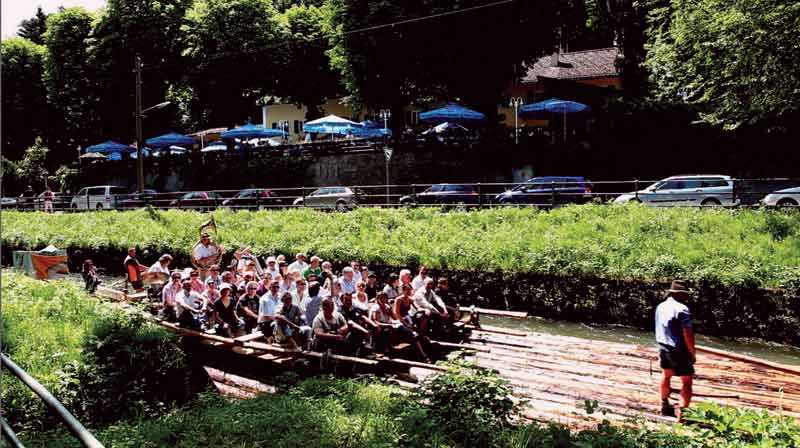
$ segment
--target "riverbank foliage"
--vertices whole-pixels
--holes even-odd
[[[546,211],[510,208],[446,213],[430,209],[395,210],[359,209],[349,213],[324,213],[306,209],[250,212],[215,211],[213,215],[219,228],[217,241],[230,250],[249,244],[257,254],[308,252],[336,262],[359,258],[363,262],[397,266],[416,266],[422,263],[435,268],[572,276],[591,276],[614,279],[664,280],[679,277],[691,280],[750,287],[774,287],[800,291],[800,215],[761,210],[701,210],[688,208],[654,209],[637,205],[623,206],[586,205]],[[186,254],[197,238],[199,225],[208,218],[208,214],[176,210],[142,211],[44,215],[20,212],[3,212],[2,245],[8,248],[41,248],[48,244],[93,251],[114,250],[122,254],[128,246],[135,245],[149,253],[139,259],[149,262],[163,252]]]
[[[104,305],[73,282],[63,281],[42,282],[11,271],[2,271],[2,350],[23,369],[35,378],[81,420],[97,423],[104,423],[162,413],[176,404],[186,403],[191,397],[191,390],[186,386],[191,380],[188,364],[175,336],[147,321],[139,314],[126,312]],[[40,431],[58,424],[54,416],[47,412],[40,399],[14,376],[7,373],[0,377],[4,416],[15,430],[21,433]]]
[[[107,447],[188,447],[211,446],[220,448],[250,446],[293,447],[383,447],[614,448],[707,448],[788,447],[800,444],[800,427],[788,417],[782,419],[761,413],[702,405],[689,412],[689,420],[699,421],[682,427],[651,429],[643,426],[617,427],[605,422],[590,430],[577,431],[558,424],[524,423],[515,425],[508,422],[509,408],[492,408],[491,403],[508,400],[507,391],[498,378],[474,378],[475,372],[461,370],[439,375],[438,380],[424,384],[421,392],[404,393],[398,388],[384,383],[330,378],[314,378],[300,383],[286,393],[233,401],[209,394],[181,410],[165,416],[109,426],[95,434]],[[62,432],[52,432],[24,442],[30,447],[79,447],[75,439]],[[421,395],[441,399],[449,397],[452,402],[443,409],[430,402],[420,401]],[[458,397],[466,400],[458,411]],[[477,403],[469,398],[482,397]],[[734,414],[740,415],[738,419],[729,418]]]

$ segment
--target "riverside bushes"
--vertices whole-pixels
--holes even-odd
[[[637,205],[623,206],[581,205],[546,211],[507,208],[445,213],[430,209],[395,210],[359,209],[349,213],[322,213],[306,209],[255,212],[219,210],[213,213],[219,228],[218,242],[230,249],[249,244],[257,254],[309,252],[330,260],[345,261],[356,257],[365,262],[399,266],[426,264],[435,268],[587,276],[617,279],[659,280],[680,277],[697,282],[701,281],[752,287],[800,288],[800,215],[760,210],[701,210],[689,208],[655,209]],[[2,245],[13,248],[37,248],[52,243],[59,247],[100,251],[108,249],[123,252],[130,244],[157,255],[163,251],[186,253],[197,238],[197,228],[208,216],[188,211],[166,210],[153,213],[138,211],[47,215],[8,211],[3,215]]]
[[[17,273],[2,271],[3,327],[3,351],[58,398],[78,419],[91,424],[107,423],[123,419],[159,414],[175,405],[187,402],[192,392],[192,378],[185,355],[177,343],[176,336],[146,321],[139,315],[109,308],[74,284],[66,281],[42,282]],[[7,374],[1,376],[3,413],[15,430],[23,433],[61,425],[45,409],[41,401],[13,375]]]
[[[488,307],[523,310],[545,317],[603,324],[621,324],[650,328],[653,309],[672,277],[689,279],[694,291],[691,305],[701,332],[708,335],[754,337],[800,345],[800,222],[800,213],[788,214],[765,210],[702,210],[690,208],[655,209],[633,204],[628,206],[582,205],[548,211],[510,208],[444,213],[432,209],[388,210],[362,208],[349,213],[327,213],[304,209],[253,212],[221,210],[213,213],[219,229],[217,241],[231,251],[247,244],[258,254],[307,252],[341,264],[358,258],[382,276],[401,267],[415,268],[423,263],[433,268],[433,274],[449,276],[455,293],[465,298],[464,303]],[[75,264],[87,257],[110,270],[119,270],[128,245],[138,245],[142,262],[150,262],[163,252],[174,254],[176,266],[189,266],[188,252],[198,236],[197,226],[209,217],[200,213],[174,210],[47,215],[5,211],[2,241],[4,248],[38,248],[51,243],[68,250]]]
[[[644,426],[616,427],[605,421],[592,430],[576,431],[561,425],[520,422],[511,423],[508,390],[490,373],[480,373],[467,369],[455,369],[423,384],[421,391],[407,394],[392,386],[375,382],[327,378],[314,378],[302,382],[285,394],[262,396],[246,400],[229,401],[215,396],[208,396],[170,415],[111,426],[95,434],[107,447],[190,447],[211,446],[219,448],[250,446],[289,447],[353,447],[590,448],[730,448],[799,446],[800,428],[790,417],[780,418],[759,412],[724,408],[703,404],[687,410],[687,420],[691,422],[685,427],[652,429]],[[29,447],[79,447],[77,441],[68,434],[51,432],[25,441]]]

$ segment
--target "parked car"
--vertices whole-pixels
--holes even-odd
[[[590,183],[583,177],[576,176],[562,177],[546,176],[548,177],[534,177],[510,190],[497,195],[494,199],[495,203],[502,204],[520,204],[545,205],[575,203],[585,203],[592,199]]]
[[[159,197],[156,190],[146,189],[141,192],[135,192],[131,194],[125,199],[120,202],[120,207],[124,209],[137,208],[145,207],[147,205],[159,206]],[[162,205],[166,205],[165,203],[161,203]]]
[[[337,187],[326,187],[320,188],[305,196],[305,198],[301,197],[294,199],[293,206],[302,206],[333,209],[340,211],[347,211],[357,206],[358,202],[357,195],[355,191],[348,187],[335,186]]]
[[[764,205],[772,207],[787,208],[797,208],[800,204],[800,187],[793,187],[779,190],[769,194],[760,201]]]
[[[219,193],[211,191],[197,191],[193,192],[188,192],[170,202],[170,207],[185,208],[189,208],[204,211],[214,208],[222,203],[224,199]]]
[[[59,192],[53,192],[53,210],[65,210],[69,209],[71,205],[71,201],[69,197]],[[44,211],[44,198],[45,192],[41,192],[43,193],[38,194],[34,200],[34,206],[35,210]]]
[[[95,210],[112,209],[116,208],[118,204],[118,200],[124,200],[128,194],[127,188],[115,186],[106,185],[102,186],[85,187],[78,192],[72,199],[70,205],[73,210]]]
[[[737,205],[739,201],[734,196],[734,182],[730,176],[718,175],[683,175],[670,177],[655,183],[638,192],[623,194],[615,199],[613,203],[640,202],[652,206],[717,206],[724,205],[728,206]]]
[[[237,209],[241,208],[254,209],[275,207],[279,207],[288,203],[288,198],[281,197],[273,191],[268,189],[246,189],[240,191],[233,197],[225,200],[222,204],[223,206]]]
[[[420,204],[425,205],[443,205],[447,204],[460,205],[475,205],[479,204],[479,195],[475,187],[471,185],[457,184],[437,184],[430,187],[422,192],[415,195],[407,195],[400,198],[399,203],[403,205],[411,206]]]
[[[0,199],[0,206],[5,209],[12,209],[17,208],[18,203],[17,198],[7,197],[3,197],[1,198]]]

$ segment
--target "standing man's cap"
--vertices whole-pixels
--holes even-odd
[[[267,259],[267,263],[274,262],[276,261],[276,258],[273,256],[269,256]]]
[[[683,293],[688,294],[689,290],[687,286],[685,281],[681,280],[672,280],[671,286],[668,290],[669,293]]]

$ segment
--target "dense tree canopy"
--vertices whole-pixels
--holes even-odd
[[[800,104],[800,37],[800,2],[788,2],[779,0],[672,0],[668,7],[653,9],[647,66],[650,70],[657,98],[670,101],[683,101],[698,106],[705,121],[732,129],[742,125],[774,120],[796,113]]]
[[[197,0],[187,14],[187,23],[184,29],[185,53],[190,59],[193,67],[189,82],[197,101],[194,113],[198,122],[207,125],[229,125],[242,122],[257,115],[257,101],[267,94],[272,94],[275,89],[276,73],[280,71],[281,52],[274,47],[287,36],[286,25],[281,22],[279,15],[269,0]]]
[[[46,21],[48,16],[42,10],[41,6],[38,6],[35,14],[32,18],[24,20],[20,23],[18,32],[17,33],[18,36],[29,40],[32,42],[40,45],[44,43],[44,34],[46,30]]]
[[[46,49],[24,38],[11,38],[2,41],[0,48],[0,57],[3,61],[2,78],[2,128],[1,132],[2,136],[3,156],[12,159],[19,159],[26,146],[31,144],[36,136],[43,133],[47,126],[47,102],[43,80]]]
[[[414,21],[425,17],[487,4],[485,1],[465,1],[456,6],[451,2],[436,0],[410,2],[395,0],[368,1],[364,0],[330,0],[333,9],[332,22],[337,32],[333,39],[332,61],[341,72],[349,92],[359,100],[375,107],[399,107],[410,102],[432,99],[458,100],[492,114],[503,90],[516,78],[522,74],[523,64],[551,51],[555,47],[554,24],[555,2],[515,2]],[[408,23],[366,31],[359,31],[373,26],[401,20],[413,20]]]
[[[101,138],[98,127],[98,113],[96,97],[96,72],[89,62],[89,52],[88,41],[92,31],[94,16],[82,8],[66,8],[48,17],[45,44],[47,51],[45,70],[45,80],[47,88],[47,98],[54,115],[47,136],[47,145],[63,149],[53,155],[66,157],[74,155],[78,145],[85,145],[87,141]]]

